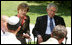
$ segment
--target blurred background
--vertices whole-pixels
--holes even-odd
[[[67,27],[71,27],[71,1],[1,1],[1,15],[6,15],[10,16],[17,15],[17,6],[21,3],[23,2],[28,4],[30,9],[28,13],[26,14],[30,16],[30,23],[35,24],[36,20],[37,17],[40,16],[47,15],[46,8],[49,3],[53,3],[57,4],[58,8],[58,13],[57,11],[56,15],[63,17],[65,21]]]

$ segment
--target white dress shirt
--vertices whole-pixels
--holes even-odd
[[[42,44],[59,44],[58,40],[54,38],[49,38],[47,41],[39,43]]]
[[[1,37],[1,44],[21,44],[21,43],[16,37],[13,33],[7,32],[2,36]]]
[[[51,34],[50,23],[50,17],[48,15],[47,22],[47,27],[45,35],[46,34]],[[54,18],[52,18],[53,24],[54,28],[55,27],[55,23]]]

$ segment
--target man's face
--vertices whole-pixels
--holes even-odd
[[[20,17],[24,17],[26,15],[27,11],[27,9],[19,9],[18,12],[20,16]]]
[[[56,12],[56,8],[54,7],[50,7],[52,8],[47,9],[47,14],[48,12],[49,17],[52,17],[50,18],[54,17],[54,16]]]

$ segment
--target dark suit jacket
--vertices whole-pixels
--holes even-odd
[[[23,27],[22,25],[21,28],[19,32],[17,33],[17,37],[22,37],[20,36],[24,33],[26,33],[30,34],[30,30],[29,26],[30,20],[29,16],[26,15],[27,19],[26,18],[24,25],[23,23]],[[17,16],[17,15],[16,14],[16,16]]]
[[[26,18],[24,25],[23,23],[23,27],[22,25],[21,28],[19,32],[20,33],[28,33],[29,34],[30,33],[30,29],[29,26],[30,20],[29,16],[26,15],[27,19]]]
[[[32,32],[34,36],[37,36],[39,34],[42,36],[45,34],[47,26],[47,15],[38,17],[37,18],[36,22],[35,27],[34,27]],[[60,24],[65,26],[65,24],[63,18],[55,15],[54,17],[55,23],[55,25],[59,25]]]

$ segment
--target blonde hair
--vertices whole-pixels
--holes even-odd
[[[59,40],[66,37],[67,35],[67,31],[66,27],[61,25],[56,25],[58,26],[55,26],[52,33],[52,37],[57,38],[55,39]]]

